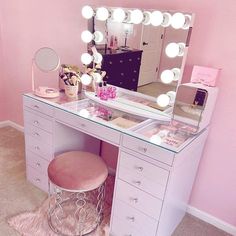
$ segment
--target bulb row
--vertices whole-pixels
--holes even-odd
[[[175,29],[188,29],[190,25],[191,21],[191,16],[187,14],[179,13],[175,13],[172,15],[168,12],[163,12],[156,10],[152,12],[148,11],[142,11],[138,9],[130,10],[125,10],[121,8],[109,9],[104,7],[100,7],[94,10],[91,6],[84,6],[82,9],[82,16],[86,19],[90,19],[94,16],[97,20],[104,21],[110,18],[111,20],[115,22],[136,24],[140,24],[158,26],[166,27],[171,26]]]

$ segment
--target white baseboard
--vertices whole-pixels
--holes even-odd
[[[9,120],[4,121],[0,122],[0,129],[1,127],[10,126],[18,130],[19,131],[24,132],[24,127],[20,125],[19,125],[16,123]]]
[[[232,235],[236,236],[236,227],[217,218],[209,214],[191,206],[188,206],[187,210],[187,214],[188,213],[210,224]]]

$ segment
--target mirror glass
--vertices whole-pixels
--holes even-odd
[[[171,91],[176,91],[178,84],[180,84],[183,71],[191,33],[193,21],[193,14],[184,12],[182,15],[188,16],[188,25],[187,29],[176,29],[174,16],[176,12],[166,11],[160,12],[171,15],[172,19],[171,23],[168,27],[140,24],[123,23],[115,22],[112,16],[105,21],[98,20],[96,14],[93,18],[88,20],[88,31],[93,32],[99,31],[104,35],[103,39],[92,41],[93,46],[95,43],[97,49],[103,56],[102,69],[108,72],[105,79],[110,84],[142,93],[156,98],[161,94]],[[186,47],[180,48],[182,51],[179,56],[173,57],[167,56],[166,52],[167,48],[170,43],[182,43]],[[126,13],[135,9],[124,9]],[[176,45],[172,45],[171,53],[176,48],[172,49]],[[88,44],[88,50],[90,50],[91,44]],[[110,8],[111,15],[114,9]],[[148,10],[148,12],[153,12],[156,10]],[[167,69],[169,71],[163,74]],[[172,79],[167,79],[171,77],[172,75]]]
[[[41,48],[35,53],[34,57],[34,61],[37,67],[42,71],[48,72],[56,70],[59,67],[60,63],[60,59],[57,53],[52,48],[44,47],[42,48]]]
[[[208,95],[208,94],[207,90],[193,87],[185,85],[181,85],[178,87],[173,113],[173,120],[182,122],[186,124],[188,124],[194,127],[195,131],[196,133],[197,131],[202,118],[202,114],[204,110]]]

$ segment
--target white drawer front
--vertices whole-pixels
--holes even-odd
[[[32,98],[31,98],[24,96],[23,99],[24,106],[25,106],[32,109],[37,112],[42,113],[48,116],[53,116],[53,107],[49,105],[39,101],[37,101]]]
[[[159,221],[159,217],[161,212],[162,205],[162,201],[160,199],[152,197],[152,196],[134,187],[130,186],[130,184],[126,183],[121,180],[117,180],[116,189],[116,199],[118,199],[139,210],[145,214]]]
[[[46,143],[47,144],[51,146],[53,143],[52,138],[52,134],[45,131],[39,128],[32,125],[26,124],[25,125],[25,130],[24,128],[25,134],[26,134],[31,136],[36,139],[40,142]]]
[[[42,174],[42,173],[36,171],[36,170],[29,166],[26,166],[26,168],[27,180],[29,181],[36,186],[42,190],[46,192],[48,192],[48,178],[47,176]]]
[[[61,121],[61,122],[72,126],[79,130],[106,141],[114,144],[119,145],[120,141],[120,132],[119,132],[115,130],[93,122],[82,118],[74,114],[57,109],[56,111],[55,109],[55,116],[56,120]]]
[[[53,124],[52,120],[48,119],[46,119],[40,116],[40,113],[31,112],[27,110],[24,110],[24,122],[25,126],[31,125],[39,128],[44,130],[48,132],[52,132],[53,128]]]
[[[43,159],[39,156],[35,154],[30,151],[26,150],[26,165],[29,165],[30,166],[39,172],[40,172],[44,175],[47,176],[47,170],[49,163],[50,162]]]
[[[158,221],[155,220],[145,215],[126,204],[118,200],[116,200],[114,204],[115,204],[113,213],[115,218],[116,218],[120,219],[123,223],[120,227],[126,226],[125,227],[127,231],[127,235],[129,233],[129,229],[132,228],[136,229],[142,236],[154,236],[156,232],[158,224]],[[114,224],[116,225],[116,223],[114,220]]]
[[[137,152],[150,157],[153,159],[157,160],[170,166],[172,166],[173,163],[174,153],[165,149],[141,140],[137,138],[132,137],[128,135],[124,135],[123,138],[122,145],[127,148],[131,149]]]
[[[52,160],[53,156],[52,146],[49,145],[39,141],[31,136],[27,135],[25,135],[26,148],[30,151],[40,156],[44,159],[50,161]]]
[[[125,152],[121,152],[120,154],[119,171],[119,178],[122,179],[138,188],[147,192],[161,199],[164,199],[164,196],[167,183],[168,179],[169,172],[166,170],[155,165],[149,163],[133,156]]]

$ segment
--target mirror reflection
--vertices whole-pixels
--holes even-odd
[[[194,126],[198,128],[202,118],[202,114],[204,110],[208,95],[208,94],[207,90],[199,88],[192,87],[185,85],[181,85],[178,87],[173,113],[173,120],[176,120],[184,122],[185,124],[189,124]]]
[[[163,11],[161,12],[153,10],[143,11],[131,9],[111,8],[108,13],[110,17],[107,16],[103,7],[96,8],[96,12],[91,19],[88,20],[88,30],[94,34],[92,43],[88,43],[88,51],[93,44],[103,56],[102,69],[107,72],[105,79],[108,83],[117,86],[131,90],[140,92],[156,98],[161,94],[171,91],[175,91],[177,86],[181,81],[182,74],[184,67],[193,22],[193,18],[192,14],[186,13],[177,13],[169,11]],[[160,13],[162,16],[162,21],[158,22]],[[139,16],[142,12],[142,19],[140,24]],[[181,17],[185,17],[183,18],[181,24]]]

